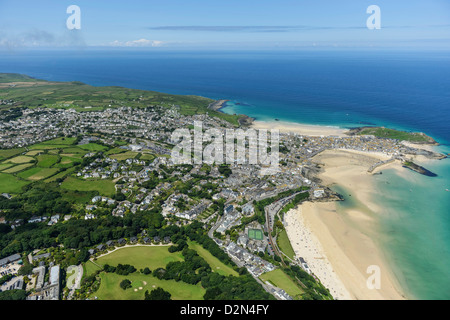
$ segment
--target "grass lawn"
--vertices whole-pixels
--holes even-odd
[[[83,279],[88,276],[94,273],[99,270],[101,269],[91,261],[89,259],[87,262],[83,264]]]
[[[19,173],[18,176],[24,179],[35,181],[45,179],[57,173],[60,170],[57,168],[44,168],[34,167],[32,168],[27,170]]]
[[[65,180],[60,187],[67,190],[90,191],[98,191],[100,195],[107,196],[111,196],[115,194],[115,190],[114,183],[110,180],[84,180],[69,176]]]
[[[286,254],[289,258],[294,259],[295,253],[288,238],[286,230],[282,230],[284,231],[280,232],[277,238],[277,243],[282,252]]]
[[[300,287],[296,285],[294,281],[280,269],[276,269],[274,270],[263,274],[259,277],[263,282],[267,281],[279,288],[284,289],[287,293],[293,297],[296,297],[304,293],[304,292]]]
[[[213,256],[210,252],[203,248],[200,244],[193,242],[189,241],[191,242],[188,242],[190,248],[194,250],[210,265],[213,272],[216,272],[222,275],[226,276],[230,275],[238,277],[239,275],[233,268],[227,265],[226,265],[217,258]]]
[[[55,155],[46,154],[42,154],[36,157],[38,161],[37,166],[43,168],[49,168],[53,165],[58,162],[59,158],[59,156]]]
[[[8,174],[0,173],[0,193],[19,193],[23,190],[21,188],[26,185],[30,183],[31,182],[24,181],[19,179],[12,175]]]
[[[124,247],[117,250],[96,260],[95,262],[100,265],[108,264],[116,267],[119,264],[129,264],[134,266],[138,270],[148,267],[153,271],[155,268],[164,267],[170,262],[175,261],[183,261],[183,257],[180,252],[172,253],[168,251],[169,246],[134,246],[130,247]]]
[[[160,287],[169,292],[172,300],[202,300],[206,290],[199,285],[193,285],[187,284],[181,281],[177,282],[174,280],[160,280],[150,274],[151,275],[145,275],[138,272],[124,276],[118,275],[114,273],[107,273],[103,272],[100,274],[101,280],[101,285],[97,292],[93,293],[92,296],[96,296],[101,300],[144,300],[146,290],[150,292],[158,287]],[[132,287],[124,291],[120,286],[120,282],[125,279],[132,281]]]

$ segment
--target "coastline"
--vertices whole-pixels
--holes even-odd
[[[304,257],[313,272],[337,299],[388,300],[402,300],[407,298],[394,274],[393,269],[376,240],[379,233],[379,226],[377,220],[383,213],[383,209],[375,200],[373,194],[373,175],[366,172],[372,163],[387,159],[388,155],[340,150],[327,150],[314,157],[314,161],[322,164],[324,169],[318,176],[326,186],[338,186],[350,193],[345,196],[351,197],[352,205],[344,206],[337,202],[307,202],[289,212],[286,217],[287,224],[286,230],[297,257]],[[367,271],[369,266],[378,266],[381,273],[381,286],[379,290],[372,290],[368,288],[366,282],[370,275]],[[385,165],[395,169],[402,170],[395,162]]]

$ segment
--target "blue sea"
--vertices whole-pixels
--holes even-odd
[[[245,114],[260,120],[275,120],[341,127],[345,128],[368,125],[385,126],[398,129],[424,132],[442,144],[435,150],[450,153],[450,52],[432,51],[350,50],[260,51],[213,51],[209,52],[148,50],[91,50],[31,51],[0,52],[0,72],[22,73],[41,79],[59,81],[80,81],[97,86],[112,85],[170,93],[199,95],[215,99],[229,99],[223,112]],[[444,189],[450,189],[450,158],[426,164],[427,168],[436,173],[438,177],[428,177],[412,172],[405,177],[387,169],[376,179],[377,189],[374,193],[385,211],[381,218],[380,245],[384,248],[403,289],[411,299],[450,299],[450,193]]]

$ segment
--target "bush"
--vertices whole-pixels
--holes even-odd
[[[120,286],[123,290],[125,290],[129,288],[131,288],[131,281],[127,279],[123,279],[125,280],[121,281]]]
[[[171,300],[171,294],[168,292],[159,287],[155,289],[148,293],[148,291],[145,292],[145,300]]]

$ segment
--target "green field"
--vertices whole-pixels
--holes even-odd
[[[115,194],[115,184],[110,180],[84,180],[69,176],[64,181],[61,185],[61,188],[68,190],[81,191],[98,191],[100,195],[107,196],[111,196]]]
[[[88,151],[81,149],[77,147],[68,147],[63,149],[63,153],[67,154],[71,154],[84,155],[88,153]]]
[[[288,238],[286,230],[282,230],[278,235],[277,240],[277,244],[280,250],[289,257],[289,258],[294,259],[295,253],[290,242],[289,238]]]
[[[181,281],[177,282],[174,280],[160,280],[150,275],[145,275],[138,272],[124,276],[118,275],[114,273],[106,273],[102,272],[100,275],[101,279],[101,285],[97,292],[93,293],[92,296],[97,296],[99,300],[144,300],[145,290],[150,292],[155,288],[160,287],[169,292],[172,300],[202,300],[206,290],[199,285],[193,285],[187,284]],[[132,288],[126,290],[120,289],[120,282],[125,279],[132,281]]]
[[[63,178],[68,175],[74,172],[76,168],[72,167],[53,176],[43,181],[47,183],[55,181],[60,178]]]
[[[83,278],[84,278],[94,273],[99,270],[101,270],[98,266],[93,263],[92,261],[88,260],[87,262],[83,264]]]
[[[132,247],[127,247],[121,248],[96,260],[96,264],[103,265],[108,264],[116,267],[119,263],[132,265],[137,269],[148,267],[152,270],[161,267],[165,267],[169,262],[176,261],[183,261],[182,253],[170,253],[168,250],[169,246],[136,246]]]
[[[46,154],[42,154],[35,157],[38,161],[37,166],[43,168],[49,168],[59,161],[59,156],[55,155]]]
[[[32,168],[27,170],[19,173],[17,175],[22,178],[25,179],[29,180],[34,181],[45,179],[57,173],[60,170],[57,168],[44,168],[34,167]]]
[[[33,82],[32,85],[26,84],[17,84],[13,90],[6,86],[0,89],[0,96],[8,96],[8,99],[16,100],[19,104],[15,107],[25,106],[31,108],[41,107],[66,109],[73,108],[78,111],[93,111],[104,110],[109,107],[114,108],[126,105],[131,107],[140,108],[150,105],[159,105],[165,107],[179,106],[180,113],[184,115],[205,114],[223,119],[237,126],[239,116],[235,115],[231,115],[208,109],[208,105],[215,101],[208,98],[197,96],[175,95],[149,91],[132,89],[114,86],[115,87],[95,87],[77,81],[69,82],[53,82],[36,79],[31,80],[25,76],[13,74],[0,74],[0,81],[5,82],[13,82],[23,78],[25,82]]]
[[[363,128],[356,134],[361,135],[373,135],[380,138],[384,138],[395,139],[403,141],[407,141],[419,143],[424,143],[435,142],[432,138],[425,135],[421,133],[413,132],[408,132],[392,129],[380,127],[373,128]]]
[[[136,152],[128,151],[127,152],[113,155],[108,156],[111,157],[109,158],[115,159],[119,161],[121,161],[129,159],[133,159],[140,153]]]
[[[101,284],[99,290],[93,294],[101,300],[143,300],[145,291],[150,291],[159,286],[172,294],[172,299],[177,300],[202,300],[205,290],[199,285],[191,285],[173,280],[160,280],[150,275],[141,274],[138,270],[148,267],[153,271],[157,268],[166,266],[168,262],[177,261],[183,261],[182,253],[170,253],[168,250],[169,246],[134,246],[132,247],[124,247],[97,259],[95,263],[102,266],[106,264],[116,266],[120,263],[133,265],[138,271],[132,274],[125,276],[118,275],[114,273],[107,273],[103,272],[100,274],[101,280]],[[125,279],[129,279],[132,283],[132,288],[125,291],[119,287],[119,283]],[[90,261],[85,264],[85,273],[90,274],[99,269]]]
[[[29,156],[35,156],[39,154],[40,153],[44,153],[44,151],[42,150],[33,150],[28,152],[24,155]]]
[[[249,229],[248,232],[248,237],[251,239],[258,240],[262,240],[264,239],[264,235],[262,231],[263,230],[257,229]]]
[[[18,148],[16,149],[4,149],[0,150],[0,160],[9,158],[21,153],[25,152],[27,150],[24,148]]]
[[[1,164],[0,165],[0,171],[2,171],[7,169],[11,167],[12,166],[14,165],[11,163],[3,163]]]
[[[145,153],[141,155],[140,160],[148,161],[152,161],[157,157],[153,154],[149,154]]]
[[[41,144],[50,145],[70,145],[74,144],[77,139],[78,138],[70,137],[60,137],[62,138],[58,138],[51,140],[46,141]]]
[[[6,170],[4,170],[1,172],[8,173],[14,173],[19,172],[28,168],[34,165],[33,163],[27,163],[25,164],[17,165],[13,167]]]
[[[7,160],[6,159],[4,163],[9,163],[20,164],[32,162],[34,160],[36,160],[32,157],[26,156],[17,156],[15,157]]]
[[[30,182],[25,181],[21,180],[10,174],[0,173],[0,193],[11,193],[16,194],[22,192],[21,188],[26,185],[30,183]]]
[[[217,258],[212,255],[209,251],[203,248],[200,244],[193,242],[188,242],[190,248],[194,250],[210,265],[213,272],[216,272],[222,275],[226,276],[230,275],[238,277],[239,275],[233,268],[227,265],[226,265]]]
[[[80,148],[87,151],[92,152],[104,151],[108,149],[108,147],[94,143],[88,143],[90,144],[81,145],[77,146]]]
[[[304,293],[304,292],[300,287],[296,285],[294,281],[280,269],[275,269],[275,270],[265,273],[260,276],[260,279],[265,282],[267,281],[275,286],[284,290],[290,295],[295,298]]]

